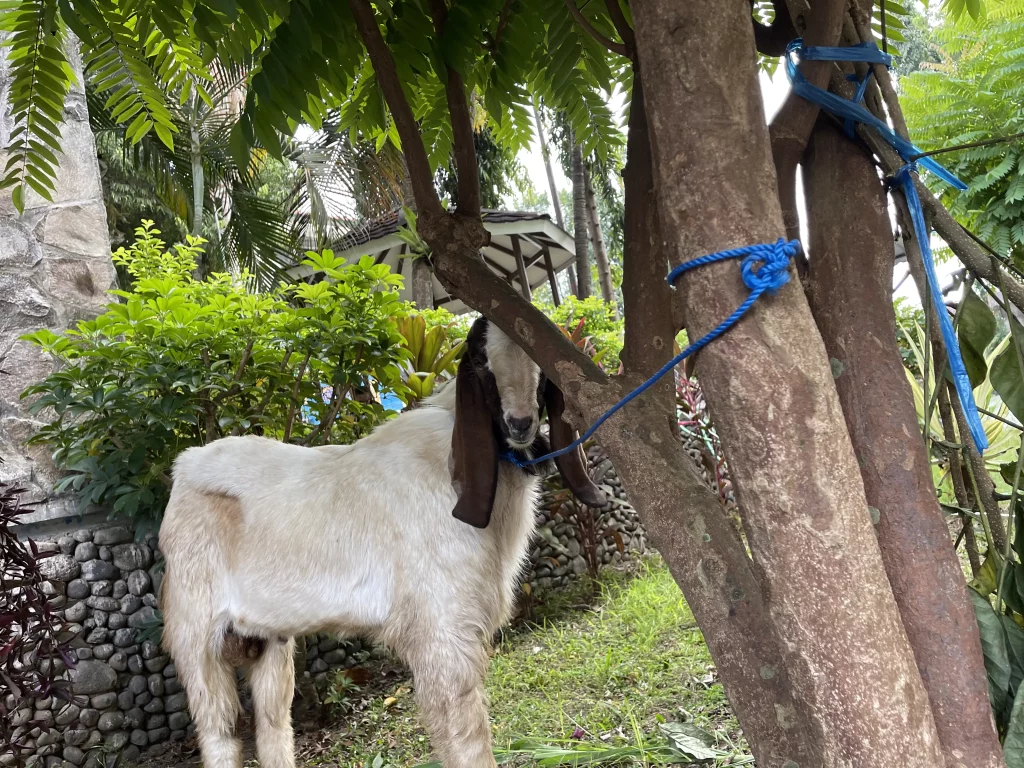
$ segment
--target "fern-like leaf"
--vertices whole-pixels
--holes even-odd
[[[13,188],[13,202],[20,213],[24,210],[29,190],[48,200],[52,200],[60,143],[64,104],[73,76],[63,48],[63,37],[56,22],[57,8],[55,0],[9,0],[0,5],[0,29],[8,34],[8,64],[11,76],[10,103],[14,126],[6,148],[8,159],[0,185],[0,189]]]

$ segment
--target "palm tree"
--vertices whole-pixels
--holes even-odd
[[[305,141],[279,135],[283,159],[276,160],[264,149],[255,149],[239,158],[234,150],[234,136],[249,74],[244,67],[213,66],[215,76],[201,98],[196,87],[184,104],[172,111],[172,119],[185,140],[176,142],[173,151],[151,134],[133,145],[123,125],[118,125],[102,97],[89,93],[90,119],[104,167],[104,191],[115,242],[134,231],[141,217],[154,219],[168,240],[183,240],[186,233],[203,236],[209,241],[204,262],[197,267],[198,277],[216,270],[248,271],[258,286],[270,286],[303,250],[330,247],[358,222],[392,209],[399,197],[401,154],[387,144],[378,153],[370,142],[353,143],[348,133],[335,130],[336,122],[326,121],[321,130]]]
[[[572,172],[575,251],[576,249],[577,296],[581,299],[587,299],[591,294],[591,285],[590,264],[588,246],[586,192],[584,178],[584,167],[581,146],[573,140],[572,151]]]

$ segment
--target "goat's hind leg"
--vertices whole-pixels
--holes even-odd
[[[241,743],[234,733],[240,707],[234,668],[223,658],[204,648],[198,648],[196,654],[180,650],[174,657],[175,664],[186,691],[191,711],[196,727],[204,768],[242,768]]]
[[[478,638],[462,641],[446,635],[423,643],[424,652],[408,660],[413,671],[417,702],[430,735],[433,748],[445,768],[494,768],[496,764],[492,750],[490,726],[483,683],[487,665],[487,652]]]
[[[294,768],[294,747],[291,717],[291,707],[294,690],[294,666],[293,657],[295,645],[294,638],[275,638],[267,641],[260,656],[252,665],[249,672],[256,718],[257,751],[261,768]]]

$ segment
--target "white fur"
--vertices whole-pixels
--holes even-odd
[[[514,448],[525,449],[532,444],[539,428],[539,418],[537,404],[537,390],[541,371],[522,349],[495,326],[489,324],[486,337],[486,349],[489,368],[494,375],[497,383],[505,420],[528,418],[533,420],[529,431],[521,441],[509,436],[509,442]]]
[[[401,415],[352,446],[300,447],[257,437],[230,437],[184,452],[175,463],[173,490],[159,536],[167,565],[162,590],[165,645],[174,658],[197,725],[205,768],[241,768],[240,747],[233,730],[238,704],[233,670],[221,651],[227,634],[265,638],[266,647],[250,668],[257,718],[257,745],[262,768],[293,768],[290,710],[293,682],[291,653],[294,637],[319,632],[368,636],[395,649],[412,668],[419,703],[444,768],[486,768],[494,765],[482,683],[487,663],[486,644],[511,613],[521,565],[533,526],[538,480],[503,462],[490,526],[480,530],[451,517],[456,501],[449,470],[455,403],[454,382],[419,408]],[[488,333],[488,352],[504,404],[518,413],[531,397],[530,413],[537,419],[536,390],[539,373],[516,346]]]

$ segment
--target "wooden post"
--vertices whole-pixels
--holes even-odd
[[[531,290],[524,260],[518,235],[511,235],[511,239],[513,252],[516,263],[522,296],[528,301],[532,301]]]
[[[542,251],[554,303],[556,307],[560,306],[560,299],[556,276],[553,266],[549,249],[545,246]]]

